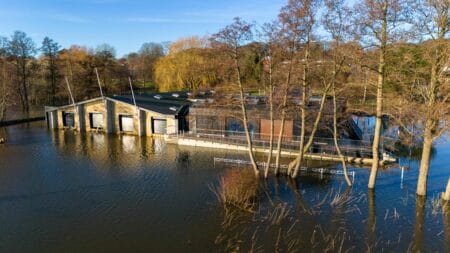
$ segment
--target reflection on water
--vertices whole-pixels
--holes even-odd
[[[424,197],[416,196],[415,213],[416,213],[415,218],[414,229],[412,242],[412,251],[415,252],[421,252],[423,251],[424,227],[423,229],[425,217],[425,208],[426,204],[425,199]]]
[[[375,191],[369,189],[367,194],[368,198],[368,208],[367,229],[367,244],[369,248],[374,247],[376,243],[376,232],[375,234],[376,228],[376,208],[375,195]]]
[[[0,147],[0,252],[214,252],[231,251],[229,246],[239,247],[239,251],[258,249],[267,252],[282,252],[296,249],[300,251],[331,252],[345,251],[352,252],[378,251],[399,252],[422,250],[422,252],[437,251],[443,252],[450,247],[450,212],[439,211],[439,215],[433,214],[430,201],[415,200],[414,192],[416,184],[418,163],[412,162],[411,170],[405,170],[402,178],[401,170],[395,168],[380,172],[376,191],[366,191],[368,169],[356,168],[355,185],[347,189],[341,175],[318,175],[304,172],[297,180],[289,180],[283,177],[262,181],[257,211],[251,214],[234,211],[225,212],[210,189],[218,183],[219,178],[226,170],[238,169],[225,164],[213,164],[213,157],[245,159],[245,153],[178,146],[164,143],[161,139],[46,130],[41,124],[30,124],[3,129],[9,143]],[[450,145],[445,144],[438,150],[430,172],[429,196],[435,196],[444,189],[450,170],[448,166]]]

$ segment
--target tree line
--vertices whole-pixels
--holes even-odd
[[[275,160],[275,176],[279,173],[281,150],[286,120],[289,114],[298,113],[301,122],[299,148],[296,158],[289,164],[287,174],[295,179],[304,161],[304,154],[310,149],[323,117],[324,106],[330,96],[333,109],[333,134],[336,148],[345,172],[346,162],[337,142],[339,124],[337,106],[337,100],[347,100],[347,111],[374,115],[376,120],[372,144],[372,164],[368,187],[373,190],[381,160],[382,119],[387,116],[399,125],[402,134],[419,136],[423,143],[417,194],[426,195],[426,184],[433,142],[449,130],[449,6],[450,0],[289,0],[273,21],[259,25],[238,18],[211,36],[182,38],[170,44],[145,43],[139,51],[118,59],[112,46],[105,44],[94,49],[78,46],[63,49],[53,40],[46,37],[39,48],[24,32],[15,32],[11,37],[0,39],[1,86],[0,91],[0,120],[9,104],[28,110],[30,104],[56,104],[67,102],[68,96],[63,77],[67,77],[77,101],[99,95],[95,71],[97,67],[100,81],[107,95],[117,94],[128,90],[127,78],[131,75],[137,87],[162,91],[215,89],[219,94],[228,95],[220,103],[232,105],[239,109],[245,132],[249,155],[255,174],[260,171],[254,157],[252,139],[247,124],[249,111],[246,101],[248,94],[257,91],[267,96],[270,122],[270,146],[266,165]],[[313,111],[307,106],[312,95],[320,95],[319,110]],[[265,166],[264,175],[269,176],[269,167]],[[292,103],[298,97],[301,103]]]
[[[65,79],[67,78],[75,100],[79,101],[99,96],[98,81],[100,81],[106,95],[119,94],[129,90],[128,77],[132,76],[136,86],[146,88],[155,88],[153,68],[157,60],[164,55],[165,45],[158,43],[144,43],[138,52],[131,53],[121,58],[117,58],[115,49],[111,45],[103,44],[93,48],[75,45],[68,48],[62,48],[57,42],[46,36],[39,47],[25,32],[16,31],[9,38],[0,36],[0,68],[1,72],[0,107],[0,120],[4,119],[6,110],[15,107],[28,111],[32,105],[58,105],[67,103],[69,96],[68,89]],[[98,78],[96,73],[97,68]]]

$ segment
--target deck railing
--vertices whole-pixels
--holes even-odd
[[[176,134],[176,137],[181,138],[186,138],[198,140],[209,141],[219,143],[243,146],[247,146],[247,142],[244,132],[206,129],[196,129],[196,131],[182,132]],[[343,155],[352,157],[371,158],[372,156],[371,143],[366,141],[346,139],[339,139],[338,142]],[[333,138],[315,137],[311,146],[308,151],[308,153],[315,154],[325,154],[328,156],[338,156],[338,155]],[[282,139],[281,149],[284,151],[289,151],[294,152],[299,150],[300,145],[299,136],[284,136]],[[250,133],[253,145],[256,148],[269,149],[269,135],[267,135],[256,133]],[[274,141],[273,148],[275,151],[277,143],[278,136],[274,136]],[[305,143],[309,140],[305,137]]]

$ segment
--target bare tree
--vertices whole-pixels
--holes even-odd
[[[0,37],[0,67],[1,75],[0,73],[1,78],[0,80],[1,84],[0,89],[0,122],[4,120],[6,111],[7,110],[9,97],[10,96],[7,83],[8,78],[7,77],[7,73],[8,63],[5,57],[6,56],[7,44],[7,39],[2,37]]]
[[[51,39],[49,37],[45,37],[42,43],[41,51],[42,51],[44,55],[47,62],[47,66],[48,72],[46,76],[50,84],[50,100],[52,105],[55,105],[56,91],[57,80],[58,72],[57,64],[56,62],[58,54],[58,49],[59,51],[60,47],[57,42],[55,42]]]
[[[449,116],[448,112],[450,108],[449,101],[450,92],[448,78],[450,70],[448,65],[449,61],[449,52],[450,44],[448,40],[449,30],[449,12],[450,0],[441,0],[429,1],[421,0],[417,6],[418,14],[418,30],[423,32],[430,40],[427,49],[428,58],[431,66],[428,84],[419,89],[424,101],[425,107],[425,114],[423,132],[423,147],[418,181],[416,194],[422,196],[426,195],[428,171],[429,171],[431,150],[433,142],[443,134],[449,130]]]
[[[360,32],[361,42],[368,47],[376,47],[379,53],[378,60],[378,68],[373,70],[377,73],[376,98],[376,118],[374,134],[372,146],[372,152],[373,160],[368,184],[368,188],[373,189],[375,186],[377,174],[380,162],[380,143],[383,112],[383,88],[386,82],[386,56],[388,49],[387,45],[395,39],[399,28],[399,22],[402,21],[404,11],[405,11],[403,0],[364,0],[355,6],[355,13],[357,13],[355,22],[361,27]]]
[[[268,71],[268,76],[266,82],[265,89],[268,94],[270,126],[269,141],[269,149],[264,173],[264,177],[268,179],[269,171],[271,164],[273,151],[274,137],[274,88],[275,90],[273,74],[274,70],[274,53],[277,49],[277,24],[274,22],[266,24],[262,27],[262,40],[266,47],[265,57],[264,62],[267,73]]]
[[[299,1],[289,1],[287,5],[280,10],[279,19],[282,25],[281,35],[282,43],[286,47],[285,54],[286,54],[285,61],[287,65],[284,70],[285,74],[285,80],[282,89],[282,94],[281,112],[280,127],[278,135],[275,168],[275,175],[278,175],[280,166],[281,150],[281,146],[284,134],[286,118],[287,108],[288,94],[293,74],[295,62],[295,58],[301,34],[305,31],[302,22],[304,18],[304,14],[302,10],[305,6]]]
[[[27,36],[27,34],[21,31],[15,31],[9,42],[8,49],[8,53],[10,57],[13,61],[16,68],[16,72],[18,83],[16,88],[20,96],[21,101],[23,110],[27,112],[29,111],[29,83],[28,83],[30,75],[29,63],[30,59],[35,55],[36,49],[35,44],[31,38]]]
[[[344,4],[344,0],[325,0],[326,9],[326,13],[323,19],[323,24],[325,28],[330,34],[332,38],[332,71],[331,78],[327,81],[331,83],[331,92],[333,99],[333,134],[334,144],[342,165],[344,176],[348,186],[352,186],[352,183],[348,176],[346,161],[341,151],[338,141],[338,132],[337,125],[338,127],[337,113],[336,88],[338,75],[342,68],[345,61],[345,57],[342,53],[343,49],[341,46],[348,33],[350,27],[350,23],[345,23],[344,18],[348,18],[351,14],[348,8]]]
[[[240,49],[244,44],[252,39],[252,25],[244,21],[239,18],[235,18],[233,23],[227,26],[212,36],[212,39],[222,47],[227,55],[232,59],[235,79],[239,93],[239,101],[242,114],[242,121],[248,148],[248,153],[255,175],[258,176],[259,174],[258,166],[255,159],[252,140],[249,130],[248,123],[247,106],[246,106],[244,85],[240,62],[241,56]]]
[[[305,143],[307,112],[307,106],[309,102],[308,93],[310,88],[310,50],[312,39],[312,34],[315,23],[315,13],[316,15],[318,1],[312,0],[294,0],[289,2],[289,4],[293,10],[292,14],[297,16],[299,21],[298,26],[300,29],[302,37],[301,37],[304,47],[303,51],[302,68],[301,86],[302,96],[300,108],[301,114],[301,128],[298,154],[295,160],[290,163],[288,167],[288,174],[294,178],[296,178],[303,160],[304,155],[309,148],[311,146],[321,118],[329,87],[324,87],[320,104],[319,110],[316,116],[308,141]]]

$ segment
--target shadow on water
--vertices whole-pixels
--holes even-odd
[[[404,171],[404,177],[397,168],[380,171],[376,191],[367,191],[368,169],[351,167],[356,173],[354,186],[348,189],[342,176],[311,173],[303,173],[295,180],[283,177],[261,180],[255,208],[252,212],[223,208],[210,188],[218,185],[220,177],[228,170],[242,170],[247,168],[214,163],[214,157],[245,159],[246,154],[231,151],[175,146],[158,139],[63,131],[49,131],[39,124],[4,128],[8,143],[0,148],[0,246],[0,252],[67,252],[67,248],[74,252],[205,252],[256,251],[271,252],[362,252],[371,251],[404,252],[408,251],[445,252],[450,243],[450,206],[444,204],[436,213],[434,206],[437,202],[430,197],[426,200],[413,196],[417,177],[417,164],[413,162],[410,170]],[[448,177],[448,146],[437,146],[430,174],[430,196],[434,196],[444,188],[443,177]],[[340,169],[338,164],[326,164],[329,168]]]

